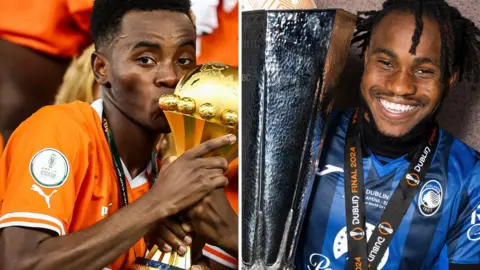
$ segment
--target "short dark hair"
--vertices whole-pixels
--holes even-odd
[[[104,46],[108,46],[120,29],[123,17],[129,12],[134,11],[147,11],[164,10],[184,13],[190,17],[190,13],[189,13],[191,6],[190,0],[95,0],[91,16],[91,25],[90,27],[92,36],[96,49],[98,49]]]
[[[462,16],[456,8],[451,6],[445,0],[386,0],[383,5],[383,9],[378,11],[367,11],[358,13],[357,27],[351,44],[358,43],[358,48],[362,49],[360,54],[362,58],[366,50],[369,45],[372,32],[383,17],[390,13],[395,11],[412,13],[415,17],[416,25],[412,38],[411,54],[415,54],[423,29],[423,25],[422,16],[426,16],[435,20],[438,24],[440,28],[441,38],[442,42],[441,47],[441,71],[444,81],[457,72],[459,81],[463,79],[477,83],[479,82],[480,62],[480,30],[476,27],[472,21]]]

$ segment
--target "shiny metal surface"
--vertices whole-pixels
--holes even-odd
[[[325,125],[334,95],[335,85],[344,66],[356,18],[343,10],[331,10],[287,10],[243,12],[242,31],[242,201],[242,261],[244,269],[279,269],[292,268],[296,242],[299,235],[321,148]]]

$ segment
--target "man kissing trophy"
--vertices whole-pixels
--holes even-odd
[[[159,105],[163,110],[168,121],[174,142],[172,152],[178,156],[207,140],[229,134],[238,135],[238,69],[224,64],[211,62],[199,66],[188,73],[179,81],[173,94],[166,94],[159,98]],[[183,257],[175,252],[163,253],[155,245],[149,252],[145,258],[137,258],[135,264],[131,269],[189,269],[192,265],[190,247],[187,247],[187,252]],[[238,143],[224,147],[209,155],[224,157],[229,163],[238,156]]]

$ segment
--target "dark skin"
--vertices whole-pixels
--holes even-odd
[[[362,95],[371,111],[378,130],[385,135],[392,137],[400,137],[406,134],[424,119],[432,114],[439,106],[443,96],[455,80],[455,75],[448,79],[449,85],[444,84],[440,73],[441,37],[438,22],[426,17],[423,18],[424,27],[415,56],[409,53],[412,43],[412,38],[415,28],[415,20],[413,15],[404,13],[393,12],[384,17],[374,29],[370,43],[365,55],[365,70],[362,78],[361,89]],[[382,100],[394,104],[403,105],[403,112],[398,110],[390,111],[382,104]]]
[[[150,159],[150,153],[159,133],[169,133],[170,131],[167,120],[158,105],[158,99],[162,94],[172,93],[180,78],[196,66],[195,55],[195,34],[193,25],[187,15],[181,17],[172,12],[164,12],[165,19],[159,22],[156,14],[146,12],[144,13],[128,13],[123,20],[123,30],[114,41],[116,49],[112,50],[103,50],[94,57],[94,70],[98,70],[97,79],[100,85],[112,88],[104,92],[105,108],[106,114],[112,111],[117,111],[112,117],[123,119],[117,123],[129,123],[125,125],[112,125],[112,129],[115,133],[115,139],[118,144],[125,145],[124,149],[119,149],[121,156],[134,177],[144,168]],[[132,139],[139,140],[145,140],[149,142],[140,145],[132,144]],[[159,31],[158,25],[162,25],[163,31]],[[117,61],[108,61],[113,58]],[[135,126],[140,128],[131,129]]]
[[[190,209],[188,210],[187,215],[191,221],[194,229],[207,243],[220,247],[228,253],[236,257],[238,256],[238,217],[231,206],[227,198],[223,189],[216,189],[207,196],[203,198],[200,202]]]
[[[195,236],[210,244],[221,248],[233,256],[238,257],[238,217],[229,202],[223,189],[217,189],[212,192],[193,207],[187,210],[184,215],[190,221],[182,223],[177,219],[171,218],[159,225],[157,232],[151,242],[157,244],[163,252],[169,252],[174,250],[180,254],[185,254],[184,246],[192,243],[192,239],[190,235],[195,232]]]
[[[387,14],[379,23],[373,33],[369,47],[365,55],[365,69],[362,79],[361,90],[364,98],[373,115],[376,126],[383,134],[392,137],[399,137],[405,135],[421,121],[436,111],[441,102],[442,97],[448,92],[456,78],[456,74],[446,79],[446,83],[442,83],[442,78],[440,73],[441,37],[439,26],[437,22],[427,17],[423,17],[424,28],[415,55],[408,53],[412,43],[411,39],[415,28],[415,20],[413,15],[399,12]],[[414,105],[418,107],[404,114],[393,114],[385,110],[379,99],[383,99],[400,104]],[[461,270],[466,269],[478,269],[478,265],[461,265],[449,263],[449,269]]]
[[[157,104],[158,97],[164,93],[171,93],[177,82],[188,69],[191,63],[185,59],[195,57],[193,43],[195,35],[193,25],[186,14],[164,11],[151,12],[131,12],[124,17],[120,32],[109,48],[102,49],[92,57],[94,71],[104,96],[105,116],[109,121],[121,157],[133,177],[144,169],[150,158],[150,152],[154,147],[159,134],[168,131],[167,122]],[[155,185],[144,196],[101,221],[86,229],[59,237],[52,237],[51,233],[33,229],[14,227],[3,229],[0,238],[0,269],[101,269],[108,265],[132,246],[159,222],[195,204],[214,190],[225,186],[228,181],[224,174],[228,167],[227,161],[220,157],[203,158],[203,156],[223,146],[234,143],[236,136],[228,135],[206,142],[188,151],[167,167],[162,168]],[[163,27],[153,28],[148,25],[162,25]],[[144,41],[149,41],[149,46],[143,46]]]
[[[17,126],[32,114],[42,107],[53,103],[58,89],[62,82],[64,73],[68,66],[70,59],[66,59],[58,58],[38,52],[5,40],[0,39],[0,73],[0,131],[5,144]]]

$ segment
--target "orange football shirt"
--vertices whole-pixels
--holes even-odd
[[[229,185],[225,188],[225,192],[230,204],[238,216],[238,158],[234,159],[229,165],[229,168],[226,174],[226,176],[229,180]]]
[[[14,0],[8,0],[0,2],[0,38],[7,40],[11,42],[37,50],[51,55],[70,58],[79,54],[91,43],[90,26],[90,17],[94,0]]]
[[[17,226],[48,229],[59,235],[63,235],[84,229],[115,213],[123,204],[120,198],[119,189],[110,150],[101,126],[99,112],[85,102],[74,102],[69,104],[44,107],[20,125],[11,138],[0,161],[0,228]],[[150,183],[148,180],[149,168],[134,179],[129,178],[128,171],[124,168],[127,178],[127,191],[130,203],[148,191]],[[132,263],[136,256],[144,256],[146,252],[145,241],[141,239],[123,255],[118,258],[108,267],[112,269],[119,269]]]
[[[4,145],[3,138],[2,134],[0,132],[0,157],[2,154]]]
[[[71,103],[44,107],[21,124],[12,135],[0,160],[0,228],[16,226],[47,229],[59,235],[63,235],[84,229],[115,213],[123,204],[119,193],[119,189],[110,150],[101,125],[100,117],[103,111],[103,102],[99,100],[90,105],[79,101]],[[133,202],[147,192],[150,188],[151,166],[133,179],[129,176],[128,169],[124,166],[129,202]],[[142,238],[124,254],[115,260],[108,268],[113,269],[120,269],[132,264],[136,257],[144,256],[146,252],[145,242]],[[237,212],[237,178],[238,163],[232,162],[228,175],[231,181],[225,192]]]

